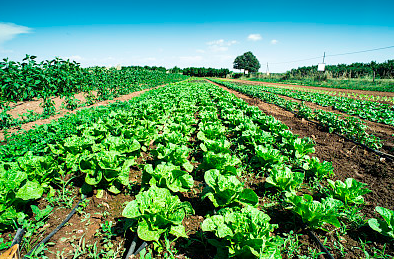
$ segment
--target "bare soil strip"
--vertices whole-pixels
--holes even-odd
[[[394,147],[394,128],[393,126],[375,122],[373,122],[360,118],[364,123],[364,124],[368,126],[367,132],[374,135],[378,137],[382,140],[384,146],[382,151],[390,153],[393,153]],[[325,111],[334,113],[339,115],[343,117],[352,117],[352,115],[347,114],[337,110],[332,107],[327,107],[321,106],[315,103],[309,102],[304,101],[307,106],[313,109],[319,109]],[[303,101],[282,95],[278,94],[277,95],[287,100],[294,101],[300,103]],[[358,118],[360,117],[354,116]]]
[[[64,116],[69,113],[74,114],[78,111],[84,109],[98,106],[107,105],[114,102],[119,101],[126,101],[138,96],[147,91],[153,89],[164,86],[165,85],[161,85],[156,87],[135,92],[125,95],[123,95],[112,100],[101,101],[89,106],[78,108],[72,111],[65,109],[57,110],[61,108],[62,99],[59,97],[52,99],[55,103],[56,108],[58,113],[46,119],[39,120],[23,124],[19,127],[8,129],[8,134],[16,133],[21,130],[25,130],[27,131],[33,128],[37,125],[49,124],[52,120],[56,120]],[[31,101],[23,104],[19,105],[14,109],[10,111],[10,114],[16,117],[18,116],[14,114],[22,114],[28,110],[32,110],[39,113],[42,112],[42,108],[39,106],[41,102],[39,101]],[[0,130],[0,142],[5,139],[4,130]],[[83,101],[84,100],[83,93],[75,95],[76,98]]]
[[[394,92],[381,92],[371,91],[357,90],[347,89],[333,88],[323,87],[305,86],[301,85],[285,84],[277,83],[265,82],[251,81],[247,80],[229,79],[231,81],[244,83],[248,84],[259,85],[265,85],[270,86],[268,85],[277,86],[284,86],[298,88],[311,89],[327,91],[334,91],[346,93],[355,93],[359,94],[368,95],[387,97],[394,97]]]

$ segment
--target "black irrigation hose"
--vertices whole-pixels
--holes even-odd
[[[147,242],[144,241],[139,247],[137,250],[135,250],[138,237],[138,236],[136,233],[131,244],[128,252],[125,258],[125,259],[129,259],[131,256],[135,256],[136,255],[143,249],[148,245]]]
[[[325,253],[324,256],[325,258],[330,259],[334,259],[334,258],[324,245],[321,242],[317,236],[306,226],[304,226],[305,229],[310,237],[317,243],[321,250]]]
[[[394,155],[389,154],[369,147],[364,144],[358,142],[350,139],[344,135],[333,132],[334,134],[343,138],[349,141],[366,149],[369,151],[374,153],[382,157],[392,160],[394,160]],[[253,98],[257,98],[262,101],[266,103],[272,104],[291,113],[295,115],[299,115],[296,112],[290,111],[276,104],[264,101],[262,99],[255,96],[252,96],[241,92],[241,93]],[[304,119],[310,122],[320,126],[322,127],[326,127],[325,126],[317,122],[311,120],[307,118],[301,117]],[[232,89],[226,86],[221,84],[223,86],[230,89]]]
[[[12,242],[10,247],[14,246],[16,244],[20,244],[24,235],[25,231],[24,229],[20,228],[18,228],[14,238]]]
[[[125,258],[127,259],[134,253],[135,249],[138,236],[136,233],[131,244],[128,252]]]
[[[81,202],[85,200],[86,196],[84,194],[82,197],[73,209],[68,215],[64,221],[49,234],[38,244],[26,254],[23,258],[24,259],[28,259],[31,254],[32,253],[38,248],[44,244],[54,235],[66,224],[75,213],[78,207],[81,203]]]
[[[144,241],[142,245],[141,243],[141,246],[135,251],[134,255],[136,255],[143,249],[148,245],[147,242]]]

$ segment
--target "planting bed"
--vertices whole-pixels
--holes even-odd
[[[374,207],[394,208],[394,168],[393,163],[304,119],[295,117],[293,113],[231,89],[201,80],[188,80],[148,91],[128,101],[82,110],[8,139],[6,144],[0,146],[0,183],[7,187],[8,193],[0,192],[1,249],[8,247],[17,227],[24,227],[27,231],[22,244],[22,256],[60,224],[84,193],[86,197],[75,215],[45,246],[36,250],[33,258],[124,258],[136,233],[139,237],[137,247],[144,240],[148,242],[146,251],[156,258],[248,258],[318,258],[322,250],[307,233],[311,229],[335,258],[392,258],[394,254],[393,240],[370,228],[368,220],[372,218],[382,219]],[[367,184],[347,195],[339,195],[339,189],[330,188],[330,179],[345,182],[348,177]]]

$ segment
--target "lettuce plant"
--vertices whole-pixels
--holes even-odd
[[[327,161],[320,162],[319,158],[315,157],[311,157],[304,163],[303,168],[307,177],[313,177],[318,179],[319,180],[334,175],[332,163]]]
[[[394,211],[387,209],[386,208],[377,206],[375,209],[382,217],[384,220],[377,219],[373,218],[368,220],[368,223],[371,228],[376,231],[382,234],[383,235],[390,237],[392,239],[394,239]]]
[[[133,231],[137,230],[137,233],[140,239],[147,241],[154,241],[158,242],[162,234],[171,234],[177,237],[186,237],[185,228],[182,224],[184,217],[190,214],[194,214],[194,210],[189,202],[181,202],[178,196],[172,195],[168,189],[153,186],[146,191],[141,192],[135,196],[135,200],[128,203],[124,209],[122,215],[127,218],[133,219],[133,223],[131,227]]]
[[[355,204],[359,205],[364,203],[363,195],[372,192],[366,188],[367,184],[359,182],[352,178],[348,178],[343,182],[339,180],[335,181],[328,179],[327,180],[330,190],[330,192],[333,197],[343,201],[346,205]]]
[[[204,141],[207,139],[214,140],[219,138],[224,135],[225,131],[226,133],[226,128],[218,122],[209,122],[205,123],[201,122],[199,124],[199,131],[197,134],[197,138],[202,141]]]
[[[291,209],[295,214],[299,215],[303,222],[307,224],[312,228],[316,229],[319,228],[324,230],[323,225],[327,223],[335,226],[336,227],[340,227],[340,223],[338,219],[340,215],[339,210],[343,207],[343,203],[341,201],[331,198],[326,198],[321,200],[321,202],[317,201],[314,201],[312,195],[304,194],[302,197],[287,193],[287,200],[292,204]]]
[[[224,175],[217,169],[213,169],[205,172],[204,178],[207,185],[208,185],[203,191],[203,199],[207,197],[210,199],[215,207],[222,207],[227,206],[233,203],[250,204],[248,205],[256,206],[258,203],[258,197],[254,191],[250,189],[245,189],[242,183],[238,180],[236,176],[228,174]]]
[[[211,151],[217,153],[231,153],[231,152],[230,148],[231,144],[229,141],[224,138],[220,138],[222,139],[214,140],[206,140],[200,144],[200,148],[205,152]]]
[[[283,191],[292,192],[290,193],[296,194],[297,189],[299,189],[304,179],[304,173],[300,172],[293,172],[287,167],[274,167],[271,171],[270,175],[266,178],[266,182],[269,184],[274,186],[280,190]]]
[[[151,187],[155,185],[159,187],[167,188],[173,192],[184,192],[189,190],[193,187],[194,181],[192,176],[186,172],[181,170],[179,166],[172,165],[171,163],[162,163],[157,165],[154,171],[151,164],[147,164],[144,168],[143,183],[148,182]]]
[[[158,144],[156,150],[152,150],[152,154],[157,157],[157,159],[167,162],[171,163],[177,166],[182,166],[186,171],[191,172],[192,172],[194,167],[193,166],[189,161],[187,158],[189,157],[190,150],[191,149],[184,145],[178,145],[170,143],[169,143],[165,146],[161,144]]]
[[[315,150],[313,140],[307,137],[305,138],[297,138],[292,141],[291,140],[288,146],[287,146],[289,151],[291,151],[292,155],[297,159],[302,159],[309,154],[311,154],[315,152]]]
[[[116,151],[110,150],[112,151],[102,151],[98,153],[95,153],[82,157],[79,163],[79,170],[83,173],[85,173],[85,181],[88,186],[84,187],[106,187],[111,192],[116,194],[120,192],[121,185],[129,185],[129,175],[130,167],[136,163],[133,158],[129,159],[120,153]]]
[[[23,216],[25,214],[20,209],[28,202],[41,198],[44,192],[44,188],[41,183],[34,179],[29,180],[29,173],[21,170],[17,163],[12,162],[8,163],[0,163],[0,230],[10,227],[15,220]]]
[[[208,242],[217,248],[217,254],[215,258],[231,258],[235,257],[240,258],[282,258],[280,254],[280,246],[283,242],[280,238],[270,237],[277,225],[269,223],[270,217],[261,211],[251,206],[247,206],[242,209],[238,207],[226,208],[219,210],[217,214],[206,218],[201,225],[202,230],[214,233],[217,239],[208,239]]]
[[[266,169],[272,168],[280,165],[288,160],[288,158],[287,157],[282,155],[279,150],[275,149],[274,148],[270,146],[267,147],[260,145],[256,147],[255,152],[256,154],[253,160],[256,164],[256,166],[262,167]]]
[[[211,151],[209,151],[204,154],[203,161],[201,165],[202,168],[207,169],[215,169],[222,170],[226,168],[227,167],[234,167],[241,164],[241,160],[235,155],[233,155],[229,153],[218,153]]]

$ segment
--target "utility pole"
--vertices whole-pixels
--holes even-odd
[[[266,75],[269,76],[270,75],[268,63],[267,61]]]
[[[325,71],[325,62],[324,64],[325,58],[325,51],[323,57],[323,62],[319,64],[318,65],[318,69],[316,70],[323,72]]]

